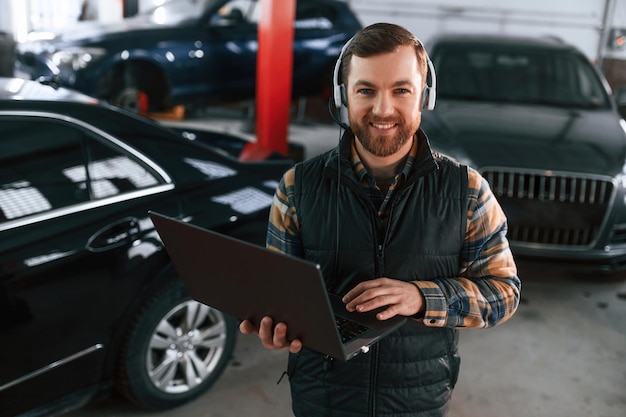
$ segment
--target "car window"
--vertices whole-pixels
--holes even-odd
[[[233,0],[227,2],[221,7],[219,8],[217,13],[211,17],[210,25],[215,26],[237,26],[246,24],[258,25],[261,13],[260,2],[256,0]]]
[[[333,29],[339,16],[337,8],[330,4],[311,1],[298,1],[296,5],[295,28],[298,29]]]
[[[295,29],[332,29],[339,16],[337,8],[330,4],[320,3],[313,1],[298,1],[296,4],[296,13],[294,25]],[[214,26],[235,26],[245,24],[249,24],[258,25],[261,15],[261,2],[258,0],[233,0],[225,3],[211,19],[210,24]]]
[[[113,147],[106,146],[90,137],[83,130],[62,122],[46,119],[19,118],[0,121],[0,221],[8,221],[73,205],[129,192],[159,184],[158,180],[137,161]]]
[[[438,85],[438,97],[503,102],[515,102],[586,108],[610,107],[603,85],[590,64],[577,54],[564,52],[542,51],[527,49],[515,50],[464,47],[441,48],[435,52],[433,60],[437,71]]]
[[[163,25],[177,25],[183,22],[197,19],[211,3],[215,3],[215,0],[207,0],[203,1],[193,0],[168,0],[162,4],[139,14],[131,19],[146,21],[156,24]]]

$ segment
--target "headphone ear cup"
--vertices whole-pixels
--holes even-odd
[[[434,86],[430,86],[429,89],[428,96],[429,94],[428,105],[428,110],[434,110],[435,106],[436,98],[436,90]]]
[[[345,130],[346,129],[350,126],[348,115],[348,110],[347,106],[343,105],[338,108],[339,118],[340,121]]]
[[[436,96],[436,76],[434,66],[425,50],[427,64],[428,68],[428,72],[430,76],[430,84],[431,85],[427,84],[423,92],[422,99],[422,110],[432,110],[435,108]]]
[[[336,111],[337,111],[336,120],[344,129],[350,128],[349,127],[346,90],[345,85],[340,79],[341,66],[344,53],[352,41],[352,37],[343,46],[334,67],[333,74],[333,99]]]
[[[426,110],[428,106],[429,87],[427,86],[425,86],[422,92],[422,102],[421,104],[422,110]]]
[[[435,95],[436,91],[430,86],[426,86],[423,91],[422,96],[422,109],[425,110],[433,110],[435,106],[435,101],[436,97]]]
[[[343,84],[340,85],[335,82],[337,81],[334,82],[333,91],[333,101],[336,108],[338,108],[342,105],[343,97],[342,97],[344,93],[342,92],[343,88]]]
[[[341,122],[346,126],[349,126],[348,114],[347,99],[345,84],[341,83],[339,87],[340,91],[340,95],[341,101],[340,106],[338,106],[339,118]]]

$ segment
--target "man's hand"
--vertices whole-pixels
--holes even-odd
[[[425,307],[424,298],[420,290],[413,283],[387,278],[380,278],[372,280],[366,281],[360,283],[351,290],[343,297],[343,301],[346,305],[348,311],[364,312],[387,306],[387,308],[377,314],[378,320],[385,320],[393,317],[397,315],[407,316],[411,316],[424,311]]]
[[[243,320],[239,326],[241,333],[248,334],[257,333],[262,344],[265,348],[270,350],[277,349],[282,349],[289,348],[291,353],[296,353],[300,351],[302,347],[301,341],[297,339],[291,341],[287,339],[287,327],[285,323],[279,323],[274,326],[272,317],[262,317],[259,328],[256,328],[249,320]]]

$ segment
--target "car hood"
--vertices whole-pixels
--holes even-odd
[[[586,173],[614,176],[622,172],[626,156],[626,134],[621,125],[625,123],[613,110],[587,110],[513,104],[473,103],[439,100],[435,111],[422,113],[422,127],[428,136],[434,149],[451,156],[480,170],[490,166]]]

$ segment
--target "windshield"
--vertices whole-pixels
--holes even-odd
[[[438,98],[501,102],[513,102],[581,108],[606,108],[610,106],[607,95],[602,83],[590,63],[582,56],[570,52],[542,51],[527,49],[516,50],[481,46],[448,46],[439,48],[434,52],[433,61],[437,76],[437,94]]]
[[[217,2],[217,0],[168,0],[163,4],[138,15],[137,18],[157,24],[164,25],[177,25],[184,21],[195,20],[201,17],[204,11],[211,5]]]

